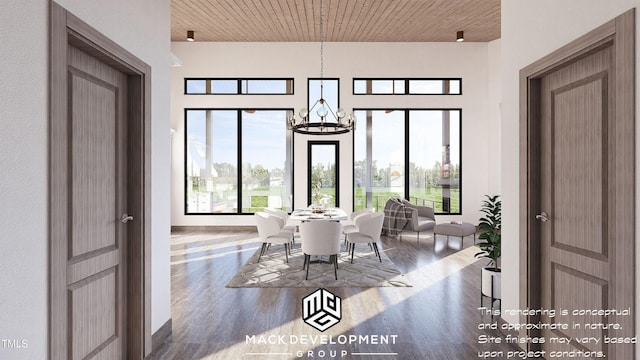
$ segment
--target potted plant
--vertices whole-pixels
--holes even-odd
[[[483,295],[496,299],[501,299],[501,293],[500,285],[501,275],[501,270],[498,262],[501,255],[501,201],[499,195],[485,195],[486,199],[482,203],[481,211],[483,215],[479,220],[478,226],[480,233],[477,246],[482,250],[474,255],[477,258],[485,258],[489,259],[489,263],[482,270],[482,277],[481,290]]]

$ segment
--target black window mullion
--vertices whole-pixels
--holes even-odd
[[[309,204],[313,204],[313,200],[312,191],[313,191],[312,184],[312,176],[313,172],[312,165],[312,150],[314,142],[312,141],[308,141],[307,144],[307,203]]]
[[[340,107],[340,80],[338,77],[337,82],[337,100],[336,109],[332,111],[334,111],[337,112]]]
[[[238,177],[237,184],[237,196],[238,206],[237,213],[240,214],[242,213],[243,205],[243,198],[242,187],[243,183],[242,162],[242,110],[237,110],[237,164]]]
[[[462,124],[463,119],[462,116],[462,109],[458,109],[458,117],[459,139],[459,156],[458,185],[458,204],[459,208],[458,210],[461,215],[462,213],[462,171],[463,165],[462,161],[463,157],[462,146],[463,146],[462,137],[463,137]],[[461,82],[459,89],[463,89],[462,88]]]
[[[409,168],[410,160],[409,158],[410,154],[410,137],[409,126],[410,122],[409,119],[410,115],[410,110],[405,110],[405,122],[404,147],[405,159],[404,163],[405,167],[404,172],[405,176],[404,177],[404,195],[405,199],[410,200],[410,192],[409,188],[410,182],[410,173],[409,175],[410,167]]]
[[[188,130],[189,128],[188,109],[185,108],[183,113],[185,126],[184,129],[184,175],[185,179],[184,180],[184,215],[189,215],[188,196],[188,186],[192,186],[189,182],[189,177],[187,172],[188,154]]]

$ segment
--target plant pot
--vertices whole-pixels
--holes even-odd
[[[484,267],[482,270],[481,291],[484,296],[490,297],[494,299],[501,299],[501,270],[499,267],[497,270],[493,267]]]

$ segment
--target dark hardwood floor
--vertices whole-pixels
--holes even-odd
[[[480,270],[485,261],[477,261],[472,257],[476,251],[471,237],[466,238],[464,248],[460,250],[460,240],[452,237],[448,247],[445,237],[439,237],[434,251],[433,237],[423,234],[417,244],[415,234],[404,234],[401,241],[383,237],[381,248],[412,283],[414,287],[344,288],[327,289],[342,298],[342,320],[322,333],[302,321],[302,299],[317,288],[225,288],[226,283],[259,247],[257,233],[248,231],[178,231],[172,234],[171,256],[172,298],[172,332],[157,340],[156,347],[148,359],[255,359],[264,360],[336,358],[349,359],[478,359],[478,352],[492,350],[505,352],[518,349],[513,345],[500,344],[478,345],[479,334],[499,335],[490,331],[478,330],[478,324],[492,321],[488,315],[482,316],[478,310]],[[361,336],[354,344],[347,343],[354,335]],[[385,336],[389,344],[373,344],[374,340],[381,342]],[[323,335],[326,343],[313,345],[313,340],[321,341]],[[260,344],[261,339],[273,344]],[[246,341],[255,335],[255,341]]]

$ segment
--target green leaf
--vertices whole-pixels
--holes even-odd
[[[500,195],[485,195],[480,211],[483,215],[478,222],[478,227],[480,234],[478,237],[479,241],[477,245],[482,251],[476,254],[475,257],[480,258],[488,258],[491,264],[495,264],[497,268],[497,262],[501,254],[501,204]]]

